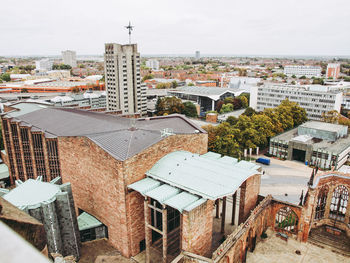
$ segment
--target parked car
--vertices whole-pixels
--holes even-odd
[[[266,165],[270,165],[270,159],[266,158],[258,158],[256,161],[256,162],[261,163]]]

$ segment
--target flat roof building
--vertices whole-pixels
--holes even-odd
[[[290,77],[291,76],[296,75],[294,76],[299,77],[304,76],[309,78],[314,77],[321,77],[321,73],[322,69],[320,66],[312,66],[294,65],[286,65],[284,68],[284,74]]]
[[[304,108],[306,111],[308,119],[313,120],[321,120],[323,113],[334,110],[340,112],[342,101],[342,92],[331,87],[314,85],[304,86],[277,85],[275,84],[267,84],[259,86],[252,87],[250,95],[250,107],[251,107],[258,111],[262,111],[266,108],[273,108],[278,106],[285,99],[298,103],[300,107]]]
[[[350,150],[350,137],[348,137],[348,126],[314,121],[310,121],[301,125],[296,128],[276,136],[270,139],[269,153],[274,156],[284,159],[293,160],[297,160],[321,167],[325,169],[330,169],[333,165],[337,168],[341,167],[349,158]]]

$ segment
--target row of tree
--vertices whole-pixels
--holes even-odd
[[[249,104],[249,94],[247,93],[245,93],[235,98],[231,97],[228,97],[223,100],[219,100],[216,106],[216,111],[221,114],[229,112],[243,108],[247,108]]]
[[[167,115],[175,113],[184,114],[189,117],[197,117],[197,110],[195,105],[191,102],[186,102],[182,103],[182,100],[176,97],[165,97],[163,98],[158,98],[156,105],[156,114],[159,116]]]
[[[250,107],[238,118],[231,116],[224,122],[217,126],[207,125],[203,127],[208,133],[208,150],[222,154],[235,157],[239,157],[244,149],[260,147],[261,148],[268,146],[269,140],[272,137],[282,132],[298,126],[307,120],[305,109],[301,108],[297,103],[291,102],[288,99],[283,101],[277,108],[266,108],[263,112],[257,113]]]
[[[54,64],[53,66],[53,70],[70,70],[72,67],[70,65],[62,64]]]

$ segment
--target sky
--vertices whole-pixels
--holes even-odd
[[[78,55],[103,55],[105,43],[113,42],[123,44],[128,43],[128,33],[125,27],[129,21],[135,26],[132,36],[132,42],[137,43],[140,54],[193,54],[197,50],[204,54],[259,55],[309,55],[350,56],[350,0],[201,0],[93,0],[17,0],[2,2],[0,12],[0,56],[58,55],[65,49],[75,50]]]

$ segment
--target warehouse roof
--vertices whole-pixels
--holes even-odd
[[[27,103],[21,103],[14,106],[15,108],[25,107],[25,114],[18,114],[22,111],[15,111],[4,114],[14,121],[19,121],[21,126],[31,127],[31,131],[40,131],[44,132],[46,137],[69,136],[83,136],[87,137],[113,156],[115,158],[119,160],[125,160],[133,156],[164,138],[173,134],[186,134],[205,133],[205,131],[191,122],[185,117],[181,115],[175,114],[167,116],[141,119],[130,119],[108,114],[67,108],[28,106],[33,104]],[[27,107],[33,107],[34,110],[26,110]]]
[[[148,177],[130,185],[128,187],[163,204],[170,206],[180,211],[189,211],[203,203],[208,199],[213,200],[234,194],[244,181],[248,179],[249,177],[259,173],[257,168],[261,168],[255,164],[249,165],[246,162],[241,166],[237,159],[229,157],[223,158],[218,154],[210,152],[203,155],[199,155],[184,151],[176,151],[165,156],[156,163],[146,174]]]

